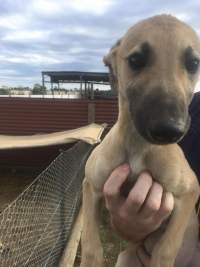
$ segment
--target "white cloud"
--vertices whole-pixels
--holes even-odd
[[[27,23],[27,19],[24,15],[16,14],[15,15],[11,15],[3,16],[0,17],[0,27],[3,27],[10,30],[15,30],[23,28],[26,24]]]
[[[61,31],[63,34],[72,34],[82,36],[83,38],[86,37],[90,37],[92,41],[93,38],[97,39],[101,39],[101,40],[109,38],[117,38],[120,36],[118,31],[112,31],[112,33],[111,34],[110,28],[100,27],[95,25],[85,26],[78,25],[74,26],[66,27]]]
[[[62,12],[63,8],[62,1],[46,0],[33,0],[31,5],[30,6],[30,11],[43,14],[50,15],[56,15],[58,13]]]
[[[71,12],[90,13],[94,15],[101,15],[108,11],[110,7],[114,4],[114,0],[73,0],[69,1],[61,0],[57,1],[53,0],[33,0],[31,5],[30,8],[34,12],[46,15],[54,16],[59,14],[60,13],[64,13],[66,14]]]
[[[196,32],[200,38],[200,29],[198,28],[194,29],[196,30]]]
[[[6,85],[11,87],[22,86],[31,86],[35,83],[37,83],[41,81],[41,77],[40,75],[36,76],[25,76],[27,77],[15,76],[14,78],[10,78],[12,77],[8,75],[8,76],[5,75],[0,77],[0,86]]]
[[[91,31],[86,27],[79,25],[75,25],[77,26],[70,26],[72,27],[67,26],[61,31],[65,34],[69,34],[73,33],[74,34],[86,36],[92,33],[91,32]]]
[[[176,17],[182,21],[187,22],[189,22],[191,18],[191,16],[187,13],[174,13],[173,15],[177,16]]]
[[[10,75],[8,76],[13,75],[19,74],[18,73],[18,71],[13,69],[2,69],[0,70],[1,76],[1,77],[6,75]]]
[[[31,64],[38,64],[36,65],[45,64],[53,64],[62,63],[58,59],[47,56],[44,55],[31,53],[32,54],[26,54],[17,56],[9,57],[3,57],[4,61],[14,63],[21,63],[26,64],[27,62]],[[1,60],[1,55],[0,58]]]
[[[86,54],[85,55],[89,53],[87,52],[91,53],[95,53],[97,54],[101,53],[102,55],[106,53],[107,51],[107,49],[103,48],[91,48],[76,46],[78,47],[74,46],[76,47],[72,47],[68,49],[66,53],[74,55],[74,56],[81,53],[82,55]]]
[[[0,11],[0,37],[2,42],[0,43],[1,51],[0,57],[1,67],[5,72],[1,72],[1,76],[7,76],[7,81],[12,81],[12,75],[15,76],[13,71],[20,72],[20,79],[25,82],[27,76],[35,75],[36,72],[40,73],[41,69],[50,69],[54,70],[59,69],[89,70],[105,70],[102,61],[102,57],[113,43],[124,34],[125,31],[135,22],[154,14],[163,13],[170,13],[187,22],[197,29],[200,36],[200,26],[199,19],[200,4],[199,0],[185,1],[184,3],[177,0],[163,2],[158,0],[150,2],[146,0],[141,1],[137,0],[34,0],[7,0],[3,2]],[[200,81],[197,86],[197,90],[200,89]]]
[[[70,6],[74,9],[80,12],[96,14],[97,15],[101,15],[103,14],[110,9],[110,8],[114,3],[114,1],[108,0],[74,0],[70,2],[69,5]]]
[[[34,31],[28,30],[21,30],[17,31],[13,31],[12,33],[8,33],[3,36],[2,39],[4,41],[12,41],[16,42],[20,41],[25,42],[32,40],[44,40],[49,36],[50,32],[51,31],[47,31],[33,30]]]
[[[62,53],[56,53],[52,51],[46,51],[45,54],[39,53],[33,53],[35,52],[29,53],[22,53],[17,55],[13,54],[5,55],[0,55],[0,60],[1,62],[26,64],[30,64],[35,66],[39,66],[41,65],[45,66],[55,64],[69,63],[74,62],[75,59],[74,56],[70,55],[66,53],[65,55]]]

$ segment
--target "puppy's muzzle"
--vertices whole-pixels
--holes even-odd
[[[187,108],[183,101],[182,102],[180,98],[157,94],[159,95],[148,96],[143,99],[138,107],[132,115],[136,128],[141,135],[148,141],[155,144],[168,144],[178,142],[185,134],[189,128],[190,122],[190,118],[188,114]]]

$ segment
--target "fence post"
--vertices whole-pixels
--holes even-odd
[[[72,229],[70,238],[59,263],[59,267],[73,267],[77,253],[78,248],[81,236],[82,230],[82,209],[80,209],[79,213],[74,225],[73,229]]]
[[[94,123],[95,121],[95,102],[88,102],[88,124]]]

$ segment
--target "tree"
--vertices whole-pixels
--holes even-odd
[[[4,88],[0,88],[0,95],[9,95],[9,89]]]
[[[37,95],[46,94],[46,87],[44,87],[41,85],[36,83],[35,85],[34,83],[34,86],[32,90],[32,94]]]

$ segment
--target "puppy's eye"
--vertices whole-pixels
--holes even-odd
[[[194,52],[192,48],[193,47],[188,47],[185,52],[184,59],[184,63],[185,67],[188,72],[188,73],[193,74],[195,74],[197,71],[199,67],[200,63],[199,57],[198,59],[194,54]]]
[[[190,57],[187,58],[186,56],[185,62],[185,66],[188,72],[192,74],[195,74],[196,73],[198,69],[200,64],[200,60],[198,58],[192,57],[188,58]]]
[[[128,57],[128,61],[129,65],[133,71],[140,71],[147,66],[148,62],[149,64],[150,57],[152,50],[150,44],[147,42],[145,42],[141,44],[140,49],[139,51],[136,51]]]
[[[135,53],[130,56],[129,56],[128,60],[129,66],[133,69],[131,70],[138,71],[139,71],[143,69],[147,64],[147,58],[145,54],[146,53],[139,52],[135,52]]]

